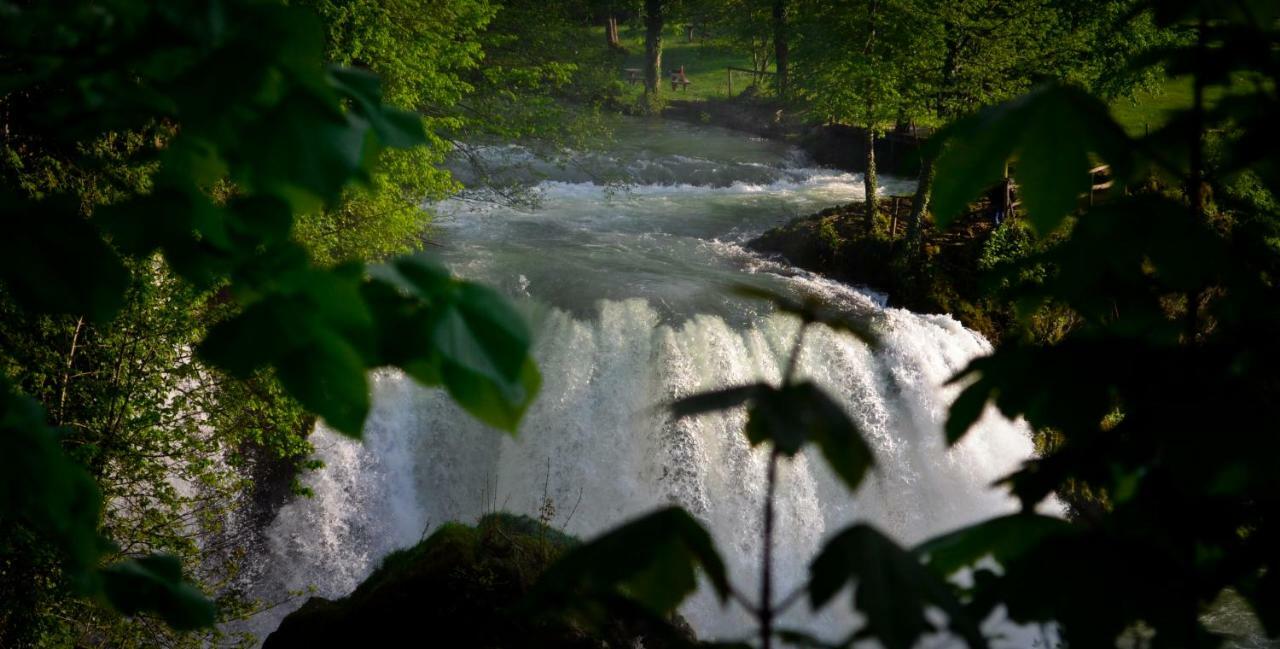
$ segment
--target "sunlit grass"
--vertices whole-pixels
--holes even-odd
[[[664,98],[698,100],[717,98],[722,99],[728,97],[727,67],[751,68],[750,55],[726,46],[699,38],[692,43],[687,42],[682,26],[669,26],[664,32],[663,44],[661,93]],[[618,71],[620,78],[626,79],[625,68],[644,68],[644,30],[631,26],[620,26],[620,39],[627,52]],[[683,65],[691,83],[686,90],[671,91],[670,74]],[[738,94],[749,85],[749,75],[735,73],[734,92]],[[644,91],[641,83],[627,86],[627,99],[634,99]],[[604,42],[603,27],[591,29],[591,38]]]
[[[1189,77],[1170,78],[1162,85],[1154,90],[1141,92],[1132,98],[1116,100],[1111,105],[1112,116],[1133,136],[1143,135],[1148,129],[1153,131],[1166,124],[1172,115],[1191,106],[1193,101],[1193,80]],[[1249,93],[1253,90],[1252,81],[1245,79],[1236,79],[1230,89],[1219,87],[1209,87],[1206,92],[1206,104],[1210,107],[1228,91]]]

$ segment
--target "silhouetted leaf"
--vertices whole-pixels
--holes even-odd
[[[810,633],[794,629],[781,629],[776,632],[776,637],[786,645],[803,649],[837,649],[848,646],[850,642],[828,642],[816,637]]]
[[[977,384],[965,387],[951,405],[945,427],[946,438],[949,445],[953,445],[960,440],[977,421],[981,416],[985,408],[989,393],[985,386]]]
[[[780,311],[798,316],[806,323],[821,323],[834,330],[850,333],[864,342],[873,345],[877,343],[877,337],[869,324],[863,320],[849,316],[831,307],[818,298],[808,297],[803,300],[797,300],[755,285],[745,284],[733,285],[733,292],[741,296],[770,302]]]
[[[130,275],[117,255],[103,240],[98,231],[78,213],[70,200],[50,199],[37,203],[26,201],[5,193],[0,198],[0,214],[7,225],[6,233],[0,240],[0,281],[21,304],[37,312],[82,315],[97,323],[111,319],[121,306],[130,281]]]
[[[1070,524],[1061,519],[1029,513],[1020,513],[992,519],[933,538],[916,547],[914,551],[926,561],[930,567],[943,576],[949,576],[963,568],[970,567],[988,555],[1002,565],[1006,565],[1037,545],[1047,536],[1068,533],[1071,529]]]
[[[843,531],[829,541],[811,564],[808,590],[811,604],[816,609],[823,607],[846,586],[855,585],[852,605],[866,616],[866,625],[858,636],[877,639],[888,649],[910,649],[921,636],[937,630],[925,615],[926,608],[935,607],[946,613],[950,629],[964,639],[969,647],[986,647],[986,643],[975,622],[970,620],[949,586],[935,573],[922,566],[916,557],[876,530],[866,525],[856,525]]]
[[[1266,631],[1268,636],[1272,638],[1280,637],[1280,573],[1274,563],[1267,571],[1241,589],[1242,593],[1250,603],[1253,610]]]
[[[282,384],[305,408],[323,417],[328,424],[341,433],[359,438],[369,407],[369,397],[364,363],[359,353],[341,337],[326,330],[319,330],[309,337],[308,344],[281,357],[277,363],[277,375]]]
[[[239,378],[246,378],[259,368],[269,365],[291,348],[281,342],[291,340],[296,331],[289,326],[290,315],[285,304],[276,300],[262,300],[247,307],[241,314],[221,322],[211,329],[199,347],[201,358]]]
[[[815,443],[832,469],[851,491],[856,489],[874,463],[874,456],[857,426],[838,403],[812,382],[803,382],[780,390],[772,390],[761,395],[750,409],[746,433],[754,445],[769,440],[785,455],[794,455],[809,441]]]
[[[102,571],[104,594],[113,607],[125,615],[134,615],[144,612],[153,612],[175,629],[186,630],[212,626],[216,617],[215,605],[195,588],[182,580],[181,565],[176,558],[166,555],[153,555],[112,565]]]
[[[710,412],[719,411],[741,406],[757,398],[773,388],[766,384],[759,383],[720,389],[696,394],[676,400],[669,406],[673,416],[679,418],[694,416]]]
[[[1124,178],[1132,166],[1129,141],[1122,128],[1114,123],[1105,104],[1075,87],[1049,84],[1017,99],[986,109],[939,134],[948,140],[939,157],[932,202],[939,225],[945,227],[969,202],[987,188],[1001,180],[1005,163],[1016,156],[1018,189],[1032,224],[1043,234],[1054,230],[1065,216],[1076,209],[1080,195],[1090,190],[1089,156],[1096,153],[1113,166],[1116,174]]]
[[[528,604],[536,609],[560,611],[592,619],[602,614],[601,610],[592,610],[597,603],[618,595],[634,600],[656,613],[664,614],[673,610],[697,588],[697,570],[700,569],[722,601],[727,598],[729,587],[723,563],[710,536],[696,519],[680,508],[670,507],[644,515],[568,552],[546,571],[528,597]]]
[[[76,587],[82,591],[89,588],[89,571],[94,568],[103,544],[97,533],[101,501],[99,489],[88,471],[68,457],[59,446],[57,431],[46,424],[44,411],[34,400],[14,393],[4,377],[0,375],[0,516],[7,520],[22,521],[46,536],[66,560],[65,568]]]

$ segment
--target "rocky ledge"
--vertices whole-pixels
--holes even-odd
[[[651,618],[614,616],[602,627],[589,629],[572,622],[520,614],[515,611],[543,571],[578,540],[524,516],[491,513],[474,526],[448,522],[415,547],[393,553],[350,596],[336,601],[313,597],[287,618],[266,640],[263,649],[384,646],[425,646],[477,648],[560,647],[571,649],[629,649],[640,646],[657,649],[692,645],[695,641],[691,629],[679,617],[658,627]]]

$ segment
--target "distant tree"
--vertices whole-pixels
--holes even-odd
[[[807,2],[796,5],[798,39],[794,50],[796,67],[793,75],[795,90],[824,120],[856,124],[866,129],[865,196],[869,226],[874,223],[878,193],[875,143],[878,133],[901,114],[904,100],[901,82],[907,59],[917,56],[918,27],[910,21],[909,0],[861,0],[848,3]]]

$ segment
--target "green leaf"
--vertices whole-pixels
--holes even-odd
[[[370,406],[365,367],[362,357],[346,340],[326,330],[319,330],[313,334],[307,346],[298,349],[278,359],[277,374],[281,383],[302,406],[324,418],[327,423],[341,433],[354,437],[359,437]]]
[[[710,536],[697,520],[679,507],[669,507],[646,515],[625,524],[592,541],[571,550],[546,571],[527,598],[528,605],[540,610],[553,610],[596,619],[603,611],[593,609],[594,604],[619,596],[634,601],[659,614],[672,612],[697,586],[697,569],[701,570],[723,603],[727,599],[729,588],[725,568]]]
[[[382,90],[378,76],[366,71],[353,68],[335,67],[329,69],[329,78],[338,91],[353,101],[353,109],[357,111],[367,120],[385,145],[394,148],[408,148],[426,143],[427,141],[421,118],[418,114],[389,107],[382,104]]]
[[[915,556],[870,526],[859,524],[845,530],[829,541],[810,566],[809,598],[815,610],[824,606],[846,586],[855,585],[852,605],[866,616],[866,625],[858,636],[877,639],[888,649],[910,649],[921,636],[937,630],[925,615],[926,608],[935,607],[947,614],[949,628],[965,640],[969,647],[986,647],[986,643],[976,623],[969,618],[949,586],[935,573],[922,566]]]
[[[5,236],[0,237],[0,281],[23,306],[39,312],[82,315],[95,322],[106,322],[119,310],[130,282],[130,275],[120,258],[104,241],[97,229],[78,213],[75,204],[68,199],[49,199],[38,202],[27,201],[8,194],[0,194],[0,215],[8,226]]]
[[[930,539],[915,548],[915,553],[926,561],[930,567],[943,576],[949,576],[989,556],[1004,566],[1021,557],[1051,535],[1064,534],[1071,531],[1071,525],[1062,519],[1030,513],[1019,513],[989,520]]]
[[[473,283],[460,283],[448,305],[444,305],[438,314],[433,337],[436,348],[442,357],[469,371],[486,377],[499,384],[509,384],[521,377],[531,345],[530,334],[523,318],[511,306],[508,301],[494,290]]]
[[[452,277],[448,269],[426,256],[419,255],[410,257],[397,258],[390,267],[380,267],[377,272],[385,276],[386,280],[395,283],[430,303],[440,298],[458,283]]]
[[[809,440],[817,445],[831,468],[850,490],[856,490],[868,471],[874,464],[874,455],[856,424],[851,420],[842,407],[813,382],[806,382],[763,393],[750,409],[746,432],[753,445],[770,440],[784,455],[795,455]]]
[[[527,358],[516,381],[494,381],[491,377],[473,372],[462,366],[446,361],[441,365],[440,378],[452,398],[465,410],[483,422],[498,429],[512,433],[516,432],[521,418],[536,395],[541,383],[541,377],[536,365],[531,358]],[[423,371],[427,369],[409,365],[406,370],[414,369]]]
[[[14,393],[4,377],[0,375],[0,519],[25,521],[62,553],[66,561],[64,567],[76,587],[83,591],[89,587],[90,573],[96,564],[103,545],[97,531],[101,506],[101,494],[91,475],[80,465],[67,456],[59,444],[57,431],[46,424],[44,411],[34,400]]]
[[[246,162],[250,163],[239,179],[255,190],[289,196],[300,190],[325,202],[336,201],[349,182],[364,179],[366,164],[366,136],[370,127],[364,119],[353,113],[343,115],[321,97],[305,92],[294,92],[246,134],[244,140]]]
[[[235,198],[228,206],[227,215],[229,228],[242,238],[248,246],[273,243],[287,238],[293,223],[293,215],[289,204],[278,197],[266,195]]]
[[[264,299],[249,306],[241,313],[214,326],[197,349],[203,359],[239,378],[248,378],[255,370],[273,363],[282,355],[290,352],[294,347],[296,330],[289,324],[292,314],[287,305],[279,300]]]
[[[1100,155],[1122,179],[1132,167],[1130,140],[1120,126],[1111,119],[1107,106],[1080,89],[1070,86],[1050,84],[953,124],[938,135],[946,141],[937,160],[933,204],[939,227],[945,227],[970,201],[1003,177],[1004,164],[1014,157],[1018,161],[1014,175],[1032,225],[1042,234],[1055,230],[1065,216],[1077,208],[1080,196],[1090,189],[1090,154]]]
[[[178,630],[188,630],[213,626],[216,619],[215,605],[197,589],[182,579],[181,566],[177,558],[166,555],[153,555],[115,564],[102,570],[104,595],[117,611],[130,616],[145,612],[154,612],[170,626]]]

